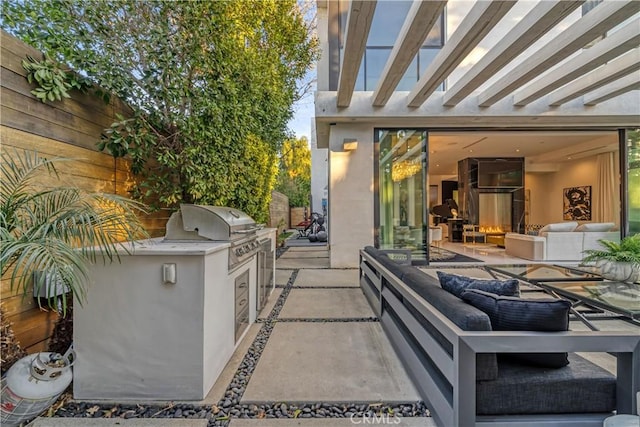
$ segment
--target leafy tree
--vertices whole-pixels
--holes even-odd
[[[286,136],[286,124],[292,114],[292,105],[298,93],[296,84],[317,57],[317,43],[295,0],[176,1],[146,0],[9,0],[3,8],[3,27],[58,61],[66,63],[100,87],[126,101],[134,110],[131,118],[122,117],[105,132],[99,147],[117,156],[131,156],[132,170],[142,178],[134,195],[155,207],[174,206],[179,202],[230,205],[246,211],[260,221],[266,220],[268,200],[274,182],[276,154]]]
[[[281,149],[280,162],[280,166],[276,189],[288,197],[290,206],[308,206],[310,200],[311,184],[311,155],[308,142],[306,136],[299,139],[289,139],[285,141]]]

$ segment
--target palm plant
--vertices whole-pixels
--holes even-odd
[[[640,234],[626,237],[622,239],[620,243],[602,239],[598,241],[603,245],[605,249],[593,249],[585,250],[586,257],[583,260],[583,262],[596,261],[608,261],[628,263],[632,264],[635,268],[640,268]]]
[[[0,262],[2,277],[10,280],[12,292],[21,290],[26,296],[32,282],[35,296],[43,286],[56,287],[65,284],[81,304],[85,297],[85,287],[89,278],[88,265],[100,259],[111,262],[118,258],[118,247],[124,247],[121,243],[147,236],[136,213],[144,212],[144,205],[117,195],[87,192],[72,186],[43,187],[40,183],[49,176],[60,179],[53,164],[70,160],[60,158],[46,159],[33,152],[15,152],[10,156],[6,151],[2,153],[0,199]],[[48,300],[50,306],[60,311],[66,311],[66,298],[52,299]]]

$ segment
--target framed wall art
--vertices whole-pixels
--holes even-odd
[[[592,216],[591,209],[592,204],[591,193],[591,186],[581,186],[577,187],[572,187],[564,188],[563,193],[563,220],[586,221],[591,221]]]

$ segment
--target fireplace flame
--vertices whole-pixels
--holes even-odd
[[[503,227],[499,226],[480,226],[479,228],[479,232],[486,233],[504,233]]]

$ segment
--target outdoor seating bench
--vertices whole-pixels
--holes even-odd
[[[402,265],[393,260],[383,251],[369,246],[360,251],[360,286],[381,323],[382,327],[438,425],[447,426],[600,426],[615,409],[618,413],[635,414],[635,395],[640,389],[640,336],[631,332],[570,332],[492,331],[489,315],[441,288],[437,279],[410,265]],[[551,369],[508,361],[503,353],[552,353],[568,352],[570,364],[561,368]],[[617,375],[612,374],[574,352],[607,352],[617,356]]]

